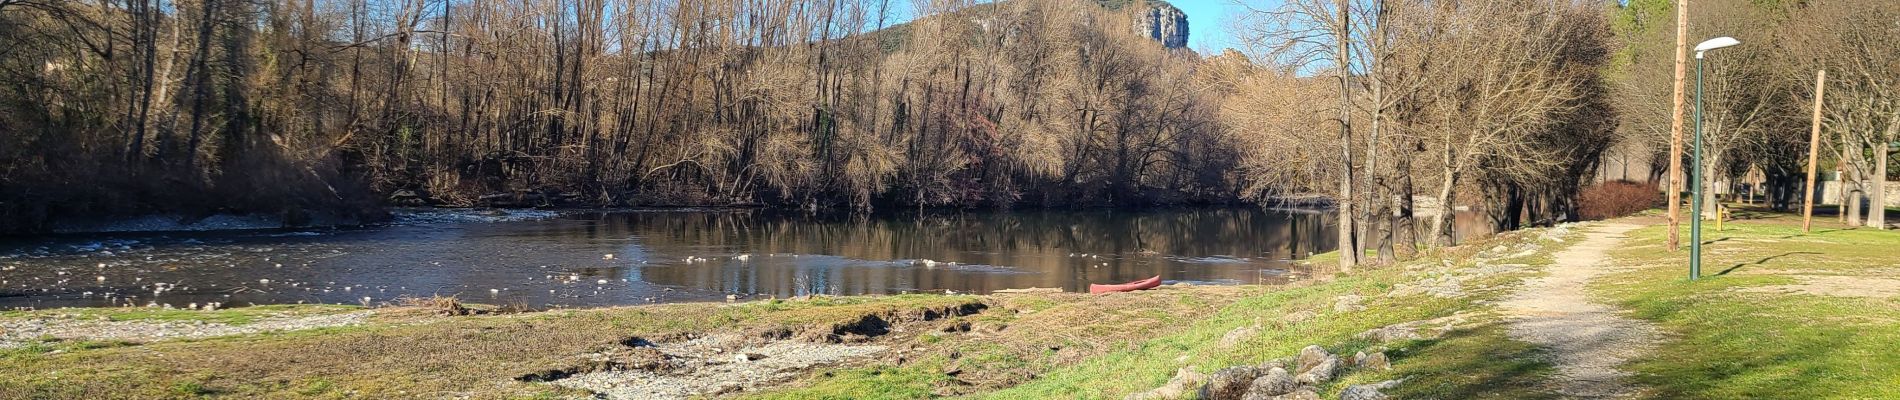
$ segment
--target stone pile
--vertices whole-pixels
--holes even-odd
[[[1210,400],[1318,400],[1318,387],[1341,376],[1349,369],[1386,370],[1391,366],[1382,349],[1375,349],[1369,354],[1363,351],[1344,358],[1330,353],[1318,345],[1304,347],[1298,355],[1289,359],[1277,359],[1258,365],[1233,366],[1219,370],[1210,375],[1198,373],[1189,368],[1183,368],[1166,384],[1153,390],[1128,395],[1127,400],[1155,400],[1183,398],[1197,385],[1196,398]],[[1343,398],[1366,400],[1387,399],[1380,391],[1397,385],[1399,381],[1387,381],[1374,384],[1348,386],[1342,393]]]

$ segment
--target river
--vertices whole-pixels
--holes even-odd
[[[1079,292],[1092,283],[1117,283],[1159,275],[1167,281],[1217,284],[1280,283],[1299,276],[1290,260],[1333,249],[1334,218],[1324,213],[1240,208],[1203,209],[966,212],[857,217],[817,217],[760,210],[626,211],[526,213],[541,218],[462,218],[473,214],[430,212],[411,214],[390,225],[341,229],[58,235],[0,240],[0,308],[168,304],[178,307],[216,302],[226,306],[295,303],[385,304],[405,297],[453,295],[466,302],[521,305],[536,308],[581,307],[734,299],[747,300],[817,294],[844,295],[922,292],[986,293],[1001,289],[1047,287]]]

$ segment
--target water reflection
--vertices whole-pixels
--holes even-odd
[[[697,253],[749,255],[743,259],[718,259],[705,263],[671,263],[647,268],[641,273],[645,281],[735,293],[762,293],[791,296],[814,293],[885,293],[940,289],[971,292],[1030,287],[1086,288],[1086,284],[1127,281],[1160,275],[1169,280],[1231,283],[1281,281],[1289,258],[1329,250],[1330,219],[1318,214],[1225,209],[1215,210],[1132,212],[1103,211],[982,213],[838,220],[799,218],[763,218],[746,214],[624,214],[607,216],[612,223],[630,227],[646,227],[666,234],[646,235],[649,248],[696,248]]]
[[[921,291],[988,292],[1007,288],[1054,287],[1080,291],[1090,283],[1122,282],[1160,275],[1166,280],[1220,283],[1280,283],[1289,278],[1289,259],[1332,250],[1333,219],[1326,214],[1252,209],[1197,209],[1193,210],[992,212],[833,218],[754,211],[716,212],[578,212],[550,220],[471,223],[434,223],[332,231],[69,236],[0,243],[0,307],[92,306],[113,304],[264,303],[380,303],[403,296],[458,295],[469,301],[554,306],[592,306],[657,302],[820,294],[882,294]]]

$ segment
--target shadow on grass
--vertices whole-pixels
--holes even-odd
[[[1763,258],[1751,263],[1739,263],[1716,274],[1717,275],[1727,275],[1732,272],[1740,269],[1746,266],[1758,266],[1763,265],[1771,261],[1785,257],[1796,255],[1820,255],[1824,253],[1801,251],[1803,252],[1789,252]]]
[[[1812,235],[1824,234],[1841,231],[1844,229],[1824,229],[1815,231],[1803,233],[1788,235],[1777,237],[1780,239],[1790,239]],[[1845,230],[1852,230],[1850,227]]]
[[[1881,375],[1893,371],[1893,367],[1882,363],[1872,354],[1891,354],[1879,349],[1892,347],[1892,333],[1863,332],[1835,327],[1784,325],[1785,321],[1777,319],[1760,319],[1750,310],[1726,309],[1713,312],[1723,316],[1708,322],[1742,328],[1727,332],[1697,334],[1653,352],[1650,358],[1636,364],[1637,380],[1649,385],[1655,398],[1680,399],[1788,398],[1893,398],[1875,394],[1893,389],[1877,383]],[[1685,307],[1680,312],[1702,315],[1711,313],[1701,308]],[[1699,332],[1714,332],[1716,328],[1698,327]]]
[[[1554,373],[1554,367],[1545,360],[1545,354],[1533,345],[1509,339],[1503,323],[1491,322],[1471,328],[1453,331],[1440,338],[1413,341],[1390,353],[1395,367],[1392,376],[1408,377],[1405,383],[1389,393],[1397,398],[1429,398],[1452,399],[1493,398],[1506,399],[1555,399],[1560,397],[1547,390],[1546,382]]]

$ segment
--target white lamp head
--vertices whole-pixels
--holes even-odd
[[[1723,36],[1711,39],[1702,42],[1695,46],[1696,58],[1703,58],[1703,54],[1708,51],[1738,45],[1742,43],[1735,38]]]

